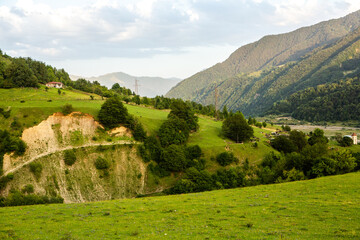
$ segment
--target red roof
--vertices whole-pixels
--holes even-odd
[[[355,133],[353,133],[352,136],[357,136],[357,134]]]
[[[46,84],[62,84],[64,83],[58,82],[49,82]]]

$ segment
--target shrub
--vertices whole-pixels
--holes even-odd
[[[234,156],[232,152],[223,152],[219,154],[216,157],[216,161],[222,166],[226,166],[234,162],[238,162],[239,160]]]
[[[42,171],[43,167],[42,167],[41,163],[37,162],[33,162],[29,164],[30,170],[34,175],[37,178],[35,179],[39,179],[41,176]]]
[[[200,158],[203,154],[201,149],[198,145],[194,145],[192,146],[186,147],[185,152],[186,150],[186,157],[191,160],[196,159],[200,159]]]
[[[76,156],[73,150],[66,150],[64,153],[64,161],[66,165],[70,166],[74,164],[76,160]]]
[[[146,138],[146,133],[144,129],[142,124],[137,120],[135,120],[135,124],[133,130],[132,128],[132,133],[135,140],[138,141],[144,141]]]
[[[107,160],[101,157],[98,157],[95,161],[95,167],[100,170],[107,169],[110,167],[110,162]]]
[[[21,193],[28,193],[26,194],[34,193],[34,186],[32,184],[29,184],[25,185],[21,191],[23,192]]]
[[[182,146],[175,145],[173,144],[163,150],[162,155],[162,159],[160,163],[160,166],[166,170],[173,171],[181,171],[185,169],[188,163],[184,150]]]
[[[73,112],[73,110],[74,110],[72,105],[70,104],[64,104],[66,105],[62,106],[61,110],[64,115],[67,115]]]

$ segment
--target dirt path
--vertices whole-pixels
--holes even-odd
[[[23,163],[22,163],[14,168],[5,172],[4,172],[2,176],[6,176],[7,174],[12,173],[18,170],[36,160],[42,157],[55,153],[65,151],[65,150],[76,149],[84,147],[89,147],[98,146],[103,145],[101,146],[116,145],[136,144],[140,144],[139,143],[132,141],[127,140],[124,140],[113,143],[114,142],[98,143],[91,143],[79,146],[73,147],[74,146],[69,146],[59,149],[57,149],[53,151],[49,151],[38,155]]]

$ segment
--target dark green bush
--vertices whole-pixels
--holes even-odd
[[[219,154],[216,157],[216,161],[222,166],[226,166],[234,162],[238,163],[237,162],[239,161],[234,155],[232,152],[223,152]]]
[[[107,169],[110,167],[110,162],[107,160],[101,157],[98,157],[95,161],[95,167],[100,170]]]
[[[64,115],[67,115],[73,112],[74,110],[72,105],[70,104],[64,104],[66,105],[62,106],[61,110]]]
[[[21,191],[22,193],[26,193],[29,194],[34,193],[34,186],[32,184],[28,184],[24,186]]]
[[[33,173],[37,180],[38,179],[41,177],[42,170],[43,168],[41,163],[37,162],[33,162],[29,164],[30,170]]]
[[[76,161],[76,156],[74,152],[74,150],[66,150],[64,153],[64,160],[65,164],[69,166],[73,165]]]
[[[183,147],[178,145],[173,144],[163,150],[160,165],[160,166],[166,170],[173,171],[181,171],[185,169],[187,167],[188,163]]]
[[[33,205],[40,204],[48,204],[59,203],[63,203],[64,199],[62,197],[56,196],[51,197],[43,196],[32,194],[26,194],[22,193],[19,191],[13,191],[5,198],[0,199],[0,207],[11,206]]]

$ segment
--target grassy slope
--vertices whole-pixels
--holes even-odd
[[[50,89],[47,93],[44,88],[38,90],[26,88],[22,89],[0,89],[0,107],[6,108],[11,105],[12,111],[9,119],[4,119],[0,115],[0,129],[9,128],[15,116],[25,128],[33,126],[39,123],[55,112],[61,111],[61,107],[68,103],[73,105],[75,111],[79,111],[96,116],[103,102],[99,96],[94,95],[96,100],[91,101],[89,95],[77,91],[69,90],[63,90],[66,95],[59,95],[56,89]],[[248,158],[250,162],[257,162],[271,149],[266,143],[261,131],[270,132],[270,130],[265,130],[254,128],[255,136],[260,138],[259,148],[255,148],[251,147],[252,143],[240,144],[235,144],[228,140],[223,139],[220,135],[222,122],[218,122],[206,117],[199,117],[200,128],[198,132],[192,134],[189,140],[190,145],[198,144],[202,148],[205,153],[205,157],[209,159],[218,153],[224,151],[227,145],[230,149],[242,161]],[[126,105],[130,113],[138,117],[143,124],[147,132],[154,133],[158,130],[160,126],[167,118],[169,110],[157,110],[140,106]],[[50,98],[53,102],[47,102]],[[19,102],[22,100],[26,101],[23,103]],[[215,164],[210,162],[210,166]]]
[[[360,172],[323,178],[313,180],[271,185],[171,196],[119,200],[81,204],[55,205],[46,205],[0,208],[0,238],[5,239],[155,239],[357,239],[360,234],[360,192],[359,188],[360,180]]]

